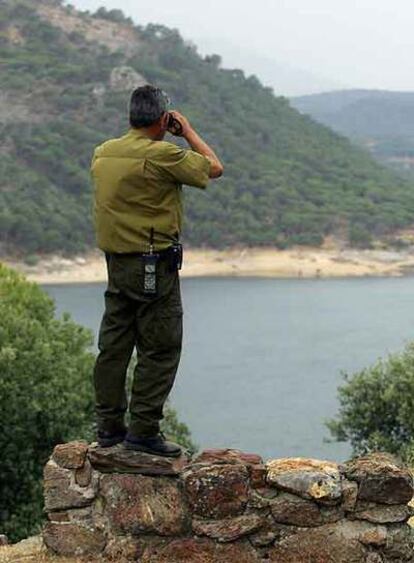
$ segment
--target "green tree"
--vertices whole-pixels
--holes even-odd
[[[349,241],[352,246],[362,248],[371,248],[373,240],[371,235],[367,229],[358,225],[355,225],[350,228],[349,235]]]
[[[91,423],[93,410],[91,373],[94,357],[90,350],[92,339],[91,332],[77,325],[65,314],[61,321],[54,318],[54,302],[36,285],[28,282],[20,275],[0,264],[0,410],[3,422],[0,437],[0,449],[2,456],[0,467],[0,529],[14,540],[25,536],[33,531],[41,520],[42,510],[42,497],[41,482],[43,466],[55,444],[76,438],[89,438],[91,434]]]
[[[363,454],[373,450],[381,450],[399,455],[409,463],[413,462],[414,444],[414,343],[410,343],[401,353],[391,355],[385,360],[380,360],[373,365],[353,375],[344,374],[345,383],[338,389],[340,408],[336,417],[325,422],[332,435],[336,441],[348,441],[352,446],[354,454]]]
[[[43,467],[56,444],[75,439],[92,439],[94,435],[94,400],[92,376],[95,357],[91,350],[93,339],[90,331],[74,323],[67,313],[60,319],[55,319],[55,303],[38,285],[29,282],[21,275],[0,263],[0,410],[3,422],[0,434],[0,449],[2,456],[0,467],[0,530],[15,541],[37,531],[42,521],[42,475]],[[196,449],[187,426],[179,421],[177,413],[167,406],[162,428],[166,434],[192,452]]]
[[[187,450],[190,455],[197,451],[198,447],[192,439],[190,430],[186,424],[180,421],[177,412],[167,404],[164,414],[164,419],[161,424],[161,430],[167,437],[181,445]]]

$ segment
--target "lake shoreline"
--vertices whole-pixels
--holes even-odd
[[[324,278],[357,277],[398,277],[410,275],[414,272],[414,251],[370,250],[298,247],[286,250],[259,247],[261,248],[236,248],[221,250],[185,248],[184,261],[181,277],[259,277],[307,279]],[[107,281],[106,265],[103,253],[99,251],[93,251],[84,255],[79,255],[69,259],[58,255],[42,256],[34,266],[12,258],[3,258],[2,262],[24,274],[28,280],[43,284],[101,283]]]

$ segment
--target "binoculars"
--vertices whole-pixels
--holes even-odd
[[[168,129],[172,134],[177,136],[181,136],[183,132],[183,128],[180,122],[170,113],[169,115],[168,126],[167,124]]]

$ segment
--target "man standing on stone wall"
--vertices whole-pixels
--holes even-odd
[[[106,141],[95,149],[91,167],[95,190],[94,217],[98,247],[105,252],[109,282],[105,293],[105,308],[98,339],[99,354],[95,363],[94,378],[99,445],[106,447],[122,442],[129,449],[165,456],[179,456],[181,451],[178,445],[166,441],[161,433],[159,424],[163,416],[163,407],[172,387],[180,360],[182,341],[182,307],[179,277],[182,250],[179,239],[182,223],[182,184],[206,189],[209,178],[217,178],[223,174],[223,166],[214,152],[201,138],[182,114],[167,111],[168,102],[164,92],[150,85],[138,88],[133,92],[130,103],[130,129],[124,136]],[[129,408],[130,423],[127,431],[124,419],[127,410],[126,379],[127,368],[135,346],[138,359],[134,374]],[[192,149],[184,149],[163,139],[167,131],[184,138]]]

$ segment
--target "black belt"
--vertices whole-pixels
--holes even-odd
[[[150,253],[146,252],[130,252],[124,253],[108,252],[104,253],[108,255],[112,255],[118,257],[127,257],[127,256],[140,258]],[[170,258],[173,253],[173,245],[172,245],[164,249],[158,250],[154,249],[153,253],[158,255],[160,259],[165,259]]]

